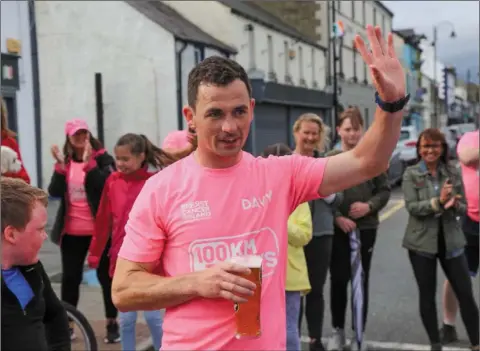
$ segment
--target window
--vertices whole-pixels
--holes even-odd
[[[352,44],[353,56],[353,76],[355,80],[356,82],[358,78],[357,71],[357,51],[355,47],[355,43],[353,40]]]
[[[355,20],[355,1],[351,1],[351,16],[352,20]]]
[[[194,56],[195,64],[197,64],[201,62],[202,60],[202,56],[201,49],[197,47],[195,47],[194,52]]]
[[[362,21],[364,26],[366,26],[367,22],[366,24],[366,2],[364,1],[362,1]]]
[[[363,65],[364,69],[364,81],[365,83],[368,82],[368,77],[369,71],[368,73],[367,65],[365,64]]]
[[[315,86],[316,82],[316,78],[315,57],[315,48],[312,47],[311,52],[311,72],[312,82],[312,86]]]
[[[303,53],[303,49],[300,45],[298,50],[299,56],[299,61],[298,59],[299,65],[299,75],[300,80],[303,80],[304,78],[304,66]]]
[[[255,54],[256,54],[255,47],[255,38],[254,34],[253,25],[252,27],[248,29],[248,33],[249,49],[250,47],[249,54],[249,68],[252,69],[256,69],[256,65]]]
[[[273,47],[273,40],[271,35],[268,35],[267,39],[268,47],[268,61],[269,73],[274,72],[274,68]]]
[[[284,61],[285,67],[285,76],[288,77],[290,76],[290,69],[289,65],[290,61],[289,54],[289,48],[288,41],[284,41],[284,55],[285,63]]]
[[[373,25],[375,26],[377,25],[376,16],[377,12],[375,8],[373,10],[373,23],[374,21]]]
[[[340,77],[344,77],[344,57],[343,53],[345,49],[344,46],[343,36],[340,40],[340,43],[339,48],[340,46],[339,53],[339,61],[340,65],[339,70]]]

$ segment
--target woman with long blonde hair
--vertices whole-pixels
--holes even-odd
[[[309,333],[311,351],[323,351],[324,347],[321,342],[323,325],[324,305],[323,290],[329,268],[334,229],[333,224],[334,220],[333,213],[342,200],[342,193],[337,193],[325,198],[309,202],[313,226],[313,233],[312,240],[304,247],[311,290],[305,298],[306,302],[305,311]],[[329,136],[330,130],[318,115],[311,113],[300,115],[293,127],[293,131],[296,144],[295,153],[310,157],[324,157],[324,153],[329,142]],[[303,312],[301,308],[299,323],[300,327]]]
[[[25,182],[30,183],[30,178],[24,166],[20,152],[18,144],[15,138],[17,134],[8,128],[8,111],[4,99],[0,97],[1,111],[1,145],[9,148],[16,152],[18,160],[22,163],[20,171],[16,173],[8,172],[1,175],[3,176],[23,179]]]

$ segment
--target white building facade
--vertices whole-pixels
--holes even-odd
[[[165,13],[166,6],[158,7],[156,1],[136,2],[119,1],[115,2],[87,2],[66,1],[62,2],[36,2],[37,30],[40,59],[40,77],[42,106],[42,148],[44,185],[47,185],[53,168],[53,160],[50,154],[50,147],[54,144],[61,146],[65,142],[64,123],[70,118],[84,118],[88,123],[94,136],[98,135],[97,100],[95,88],[95,73],[102,73],[103,115],[103,130],[105,147],[110,152],[120,136],[129,132],[145,134],[153,143],[160,144],[168,133],[183,127],[183,119],[179,113],[186,100],[186,75],[203,54],[216,53],[203,45],[192,45],[176,35],[183,28],[189,27],[193,32],[199,29],[187,23],[177,23],[177,19],[169,20],[175,13]]]
[[[1,89],[1,94],[7,106],[9,128],[17,132],[17,139],[25,168],[29,174],[32,185],[38,185],[39,178],[40,160],[37,151],[40,136],[38,130],[40,122],[35,106],[35,88],[33,71],[35,64],[31,47],[32,41],[31,2],[25,1],[1,1],[1,70],[2,74]]]
[[[273,81],[283,84],[302,86],[317,90],[324,90],[326,81],[326,57],[325,50],[314,44],[305,42],[300,39],[281,32],[270,26],[248,18],[229,6],[232,2],[212,1],[163,1],[169,6],[175,9],[190,21],[194,23],[207,33],[222,41],[238,48],[238,53],[234,58],[250,73],[261,71],[265,74],[265,81]]]
[[[309,112],[318,114],[328,122],[331,118],[332,95],[325,92],[327,64],[327,48],[306,37],[295,29],[260,7],[251,2],[245,2],[233,0],[214,1],[162,1],[167,5],[174,9],[208,34],[225,43],[236,48],[238,52],[233,58],[244,67],[248,74],[252,87],[252,94],[256,101],[255,116],[245,150],[259,155],[267,145],[279,142],[283,142],[293,147],[292,125],[301,114]]]

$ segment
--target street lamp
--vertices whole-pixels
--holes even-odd
[[[432,125],[434,127],[438,127],[437,99],[438,95],[437,78],[437,52],[438,28],[443,25],[449,25],[451,29],[450,38],[455,38],[456,36],[455,29],[453,23],[447,20],[440,22],[433,27],[433,40],[432,44],[434,51],[434,71],[433,75],[434,85],[436,89],[437,96],[434,96],[434,104],[433,115],[434,117]]]

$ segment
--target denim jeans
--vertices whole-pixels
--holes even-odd
[[[119,312],[119,319],[122,349],[124,351],[129,351],[136,350],[136,335],[135,330],[137,319],[137,311],[133,311],[131,312]],[[160,349],[163,332],[162,328],[163,324],[163,317],[160,311],[156,310],[157,311],[143,311],[144,317],[146,321],[152,337],[154,348],[157,351]]]
[[[300,334],[299,336],[298,322],[300,310],[300,306],[301,294],[299,291],[286,291],[286,324],[287,328],[286,332],[287,338],[287,351],[301,351]]]

